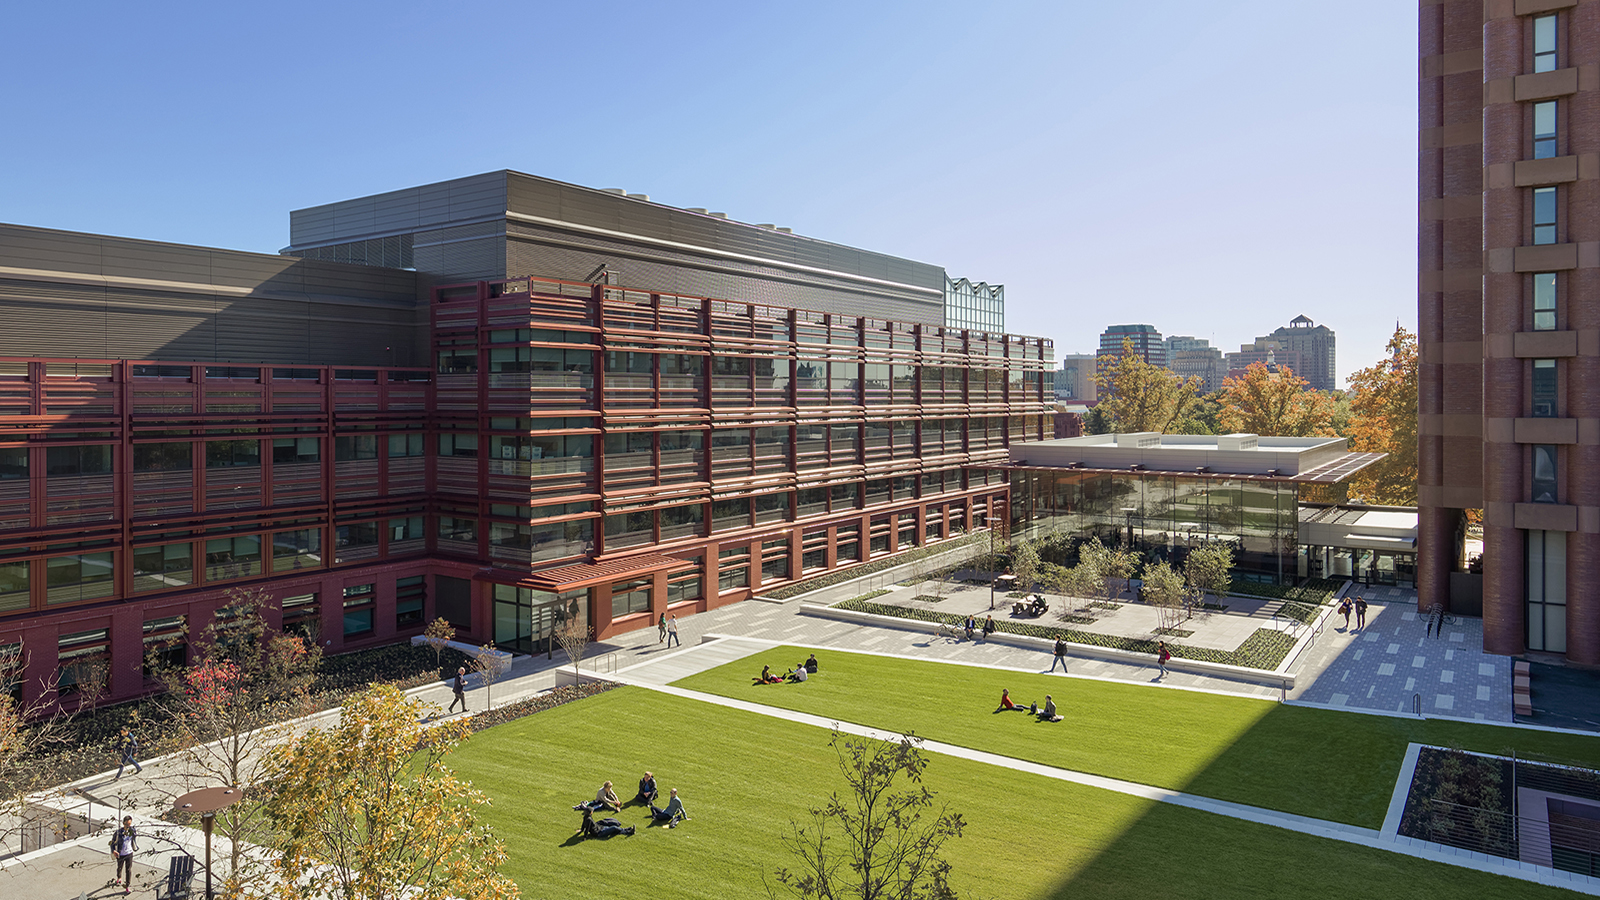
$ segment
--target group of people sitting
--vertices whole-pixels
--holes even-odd
[[[623,805],[615,792],[611,781],[606,781],[597,792],[595,799],[578,804],[573,808],[583,813],[581,831],[585,837],[607,838],[618,834],[633,835],[636,831],[636,826],[623,826],[621,822],[613,817],[594,819],[594,813],[606,810],[622,811]],[[658,792],[656,780],[652,772],[646,771],[640,780],[638,792],[634,800],[645,804],[649,809],[652,822],[674,828],[679,822],[689,820],[676,788],[670,790],[670,800],[661,808],[657,808]]]
[[[810,675],[816,674],[818,670],[818,662],[813,652],[806,660],[799,664],[792,670],[783,675],[773,672],[770,665],[764,665],[762,672],[755,680],[755,684],[775,684],[787,681],[791,683],[804,683]]]
[[[1023,711],[1035,716],[1042,721],[1053,722],[1061,722],[1064,718],[1058,714],[1052,696],[1047,694],[1044,706],[1041,710],[1037,703],[1032,703],[1025,707],[1017,704],[1010,698],[1008,689],[1003,689],[1000,704],[996,711]]]

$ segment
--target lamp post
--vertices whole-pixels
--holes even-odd
[[[175,811],[201,815],[205,840],[206,898],[212,900],[213,896],[212,876],[211,841],[215,816],[217,812],[230,806],[243,798],[243,789],[236,787],[213,787],[188,792],[175,800]]]

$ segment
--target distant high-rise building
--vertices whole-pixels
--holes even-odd
[[[1184,335],[1173,335],[1162,339],[1167,352],[1169,360],[1178,352],[1211,348],[1210,340]]]
[[[1186,379],[1191,377],[1200,378],[1202,392],[1211,393],[1221,389],[1228,374],[1228,368],[1220,348],[1208,347],[1179,350],[1170,354],[1168,367],[1181,377]]]
[[[1103,359],[1121,357],[1125,340],[1132,340],[1132,350],[1147,362],[1159,366],[1167,366],[1167,351],[1160,332],[1148,324],[1110,325],[1101,335],[1097,356]]]
[[[1296,355],[1299,365],[1294,365],[1286,360],[1283,353],[1278,354],[1279,365],[1288,365],[1315,390],[1333,390],[1338,388],[1336,368],[1335,333],[1325,325],[1317,325],[1308,317],[1299,314],[1287,326],[1278,328],[1266,337],[1278,341],[1282,349]]]
[[[1090,404],[1097,402],[1097,388],[1094,378],[1098,354],[1072,354],[1062,356],[1060,370],[1056,373],[1055,388],[1056,400]]]
[[[1281,340],[1269,336],[1257,337],[1253,343],[1241,345],[1239,352],[1232,352],[1225,355],[1225,369],[1228,377],[1239,377],[1252,365],[1258,363],[1270,363],[1279,367],[1287,367],[1299,375],[1301,368],[1301,360],[1298,352],[1286,348]]]

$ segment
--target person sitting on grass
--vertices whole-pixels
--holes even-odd
[[[1062,716],[1058,715],[1056,706],[1051,695],[1046,695],[1046,703],[1042,711],[1037,714],[1041,721],[1052,722],[1059,722],[1063,720]]]
[[[613,788],[612,781],[606,781],[597,792],[593,809],[601,809],[610,808],[620,812],[623,806]]]
[[[805,662],[804,667],[809,674],[816,674],[818,670],[819,665],[814,652],[812,653]]]
[[[806,681],[809,673],[803,661],[788,675],[789,681],[796,683],[802,683]]]
[[[644,777],[640,779],[638,793],[636,798],[648,804],[653,802],[658,797],[658,789],[652,772],[646,771]]]
[[[678,795],[677,789],[671,789],[669,802],[664,808],[658,809],[652,804],[650,808],[653,821],[666,824],[669,828],[674,827],[680,819],[685,821],[689,818]]]
[[[1027,711],[1024,707],[1019,706],[1014,703],[1010,697],[1008,689],[1003,689],[999,707],[996,711],[1008,710],[1017,711]]]
[[[623,827],[618,820],[610,817],[596,821],[591,810],[584,810],[581,831],[586,838],[608,838],[619,834],[632,835],[637,831],[634,826]]]
[[[781,683],[783,679],[779,676],[771,672],[770,665],[764,665],[763,669],[757,680],[757,684],[772,684]]]

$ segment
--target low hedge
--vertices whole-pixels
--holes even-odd
[[[597,681],[576,686],[568,685],[557,687],[550,691],[472,716],[471,723],[475,733],[534,714],[608,691],[623,685],[607,681]]]
[[[1224,651],[1169,642],[1167,647],[1173,656],[1192,660],[1267,670],[1275,670],[1295,644],[1288,635],[1271,628],[1258,628],[1236,650]],[[1076,629],[1002,620],[994,622],[1000,632],[1050,640],[1061,639],[1072,643],[1156,655],[1157,641],[1081,631]],[[834,608],[925,622],[961,625],[965,617],[955,614],[880,604],[854,598],[834,604]]]
[[[1235,595],[1288,600],[1315,605],[1323,605],[1330,602],[1340,585],[1325,579],[1314,579],[1303,585],[1296,586],[1263,584],[1247,582],[1235,582],[1230,589],[1230,593]]]
[[[1319,607],[1295,601],[1286,601],[1279,610],[1280,614],[1306,624],[1313,624],[1320,611]]]

